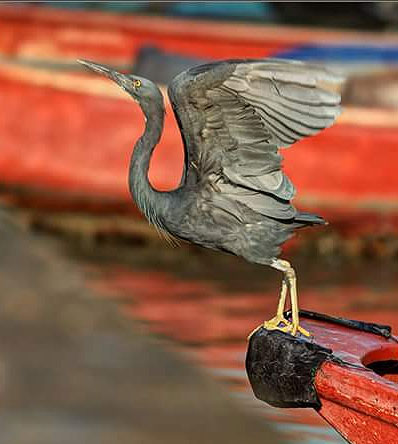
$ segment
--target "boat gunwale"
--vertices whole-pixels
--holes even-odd
[[[31,22],[40,21],[44,24],[55,26],[64,25],[83,26],[87,28],[98,27],[115,28],[124,31],[140,32],[148,34],[148,25],[151,25],[151,34],[189,35],[193,38],[198,37],[205,40],[210,40],[216,37],[225,40],[244,43],[249,42],[262,42],[266,39],[270,44],[273,40],[283,43],[340,42],[367,43],[376,45],[382,43],[391,47],[398,42],[398,33],[390,32],[384,35],[369,31],[358,31],[327,29],[315,30],[304,27],[298,27],[282,25],[275,25],[237,21],[224,22],[217,20],[198,20],[190,18],[163,17],[142,13],[132,13],[127,16],[100,11],[73,11],[62,8],[40,8],[25,5],[11,8],[5,5],[0,7],[1,17],[0,21]],[[256,36],[252,36],[252,29],[256,29]],[[155,24],[156,30],[152,30]]]
[[[322,403],[323,398],[341,406],[357,412],[377,419],[389,424],[394,424],[398,429],[398,384],[386,379],[369,369],[363,368],[364,369],[356,368],[327,360],[322,364],[315,377],[315,386]],[[377,397],[373,396],[375,383],[382,389],[377,392]]]

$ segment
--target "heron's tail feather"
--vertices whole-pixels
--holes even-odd
[[[320,216],[314,214],[303,212],[299,212],[295,217],[295,221],[300,225],[298,226],[316,225],[320,224],[321,225],[327,225],[327,221],[326,221]]]

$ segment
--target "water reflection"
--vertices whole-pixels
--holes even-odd
[[[178,250],[138,248],[131,249],[104,247],[85,257],[89,267],[91,282],[106,295],[117,299],[123,311],[128,315],[142,320],[150,331],[172,338],[183,351],[217,378],[227,383],[233,396],[277,425],[292,443],[312,444],[319,443],[340,443],[345,442],[311,410],[274,409],[254,399],[246,378],[244,367],[247,334],[264,319],[271,317],[276,307],[280,277],[278,273],[265,267],[250,265],[236,258],[186,247]],[[398,286],[398,264],[394,261],[347,261],[341,258],[326,258],[298,255],[290,258],[298,270],[301,306],[308,309],[346,317],[389,324],[397,331],[398,327],[396,290]]]

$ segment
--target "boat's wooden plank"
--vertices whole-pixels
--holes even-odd
[[[340,366],[330,362],[325,362],[317,373],[316,380],[316,388],[318,393],[321,397],[337,403],[343,407],[361,412],[369,416],[385,422],[391,424],[395,425],[397,435],[398,433],[398,385],[386,379],[379,376],[373,372],[365,369],[356,369],[345,366]]]
[[[388,443],[393,444],[397,441],[398,430],[396,426],[391,424],[386,423],[368,415],[359,412],[355,410],[345,408],[338,403],[325,399],[323,402],[323,406],[319,412],[330,425],[339,431],[339,432],[350,444],[384,444]]]

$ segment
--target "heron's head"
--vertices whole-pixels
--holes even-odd
[[[130,74],[122,74],[110,68],[90,61],[82,60],[77,60],[82,64],[91,70],[107,77],[112,80],[133,97],[142,107],[145,111],[152,104],[156,106],[163,105],[163,100],[162,95],[158,87],[154,83],[147,79]]]

